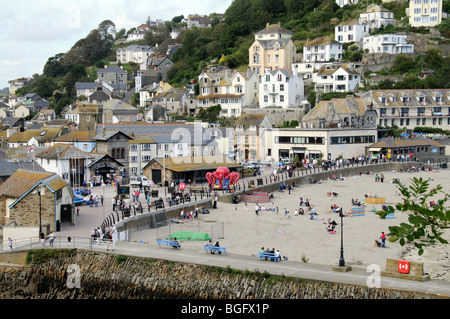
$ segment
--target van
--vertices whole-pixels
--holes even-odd
[[[142,182],[142,186],[150,186],[151,183],[149,179],[145,176],[132,176],[130,179],[130,185],[133,187],[139,187],[141,182]]]

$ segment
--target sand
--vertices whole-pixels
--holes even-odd
[[[261,247],[278,249],[282,256],[287,256],[289,260],[326,265],[337,265],[340,257],[341,237],[341,221],[339,216],[331,211],[330,206],[336,204],[345,211],[351,211],[351,199],[363,200],[366,193],[386,198],[386,204],[393,205],[402,200],[397,191],[397,185],[392,182],[394,178],[399,178],[403,184],[408,185],[414,176],[429,179],[432,186],[440,184],[444,187],[444,191],[449,192],[450,178],[450,170],[441,170],[437,172],[384,172],[385,178],[384,182],[375,182],[374,175],[344,176],[344,180],[333,181],[325,180],[320,184],[302,185],[289,192],[274,192],[271,202],[264,205],[268,208],[272,207],[272,201],[279,210],[278,213],[270,211],[262,211],[256,216],[254,208],[255,204],[249,202],[246,210],[245,203],[233,204],[218,203],[218,209],[210,209],[210,214],[199,215],[199,223],[195,220],[190,221],[181,229],[179,225],[171,225],[171,231],[181,230],[188,231],[204,231],[212,233],[214,243],[218,240],[221,246],[225,246],[230,254],[238,255],[255,256]],[[432,278],[450,281],[449,262],[450,244],[446,246],[442,244],[427,248],[422,256],[418,255],[416,248],[410,244],[403,247],[399,244],[386,241],[388,247],[382,248],[374,246],[375,240],[379,238],[382,232],[389,233],[388,227],[407,221],[407,214],[396,213],[394,219],[384,220],[372,212],[373,208],[380,210],[382,204],[368,204],[364,216],[343,218],[343,230],[344,258],[347,265],[364,268],[372,264],[377,264],[381,269],[385,269],[386,259],[405,259],[424,263],[424,269]],[[132,233],[131,239],[156,244],[156,238],[164,236],[168,230],[168,226],[157,230],[144,230]],[[311,220],[307,210],[305,215],[294,215],[294,210],[299,207],[299,197],[309,198],[316,211],[318,220]],[[185,241],[182,248],[203,251],[205,242]],[[326,226],[329,217],[338,223],[335,234],[327,233]],[[337,197],[326,196],[329,191],[338,193]],[[290,218],[284,214],[286,208],[290,213]],[[446,238],[450,240],[450,231],[446,231]]]

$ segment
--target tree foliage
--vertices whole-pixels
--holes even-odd
[[[384,219],[388,214],[397,212],[408,214],[408,223],[402,223],[398,226],[390,226],[388,236],[390,242],[398,242],[402,247],[407,243],[413,243],[418,250],[419,255],[423,254],[425,247],[438,243],[449,244],[442,236],[445,230],[450,228],[450,208],[446,206],[448,199],[448,194],[443,191],[443,187],[439,185],[434,188],[430,189],[429,181],[421,178],[414,178],[411,186],[406,186],[400,183],[398,184],[398,188],[403,198],[403,202],[399,203],[394,206],[388,206],[385,210],[375,213]],[[434,200],[435,196],[442,196],[442,199]],[[431,206],[431,202],[436,203]]]

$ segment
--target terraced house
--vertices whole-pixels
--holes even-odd
[[[416,127],[426,127],[439,128],[445,130],[450,130],[450,90],[446,89],[428,89],[418,90],[411,89],[407,90],[372,90],[360,96],[364,98],[368,104],[372,104],[374,109],[378,114],[378,125],[384,127],[392,127],[396,126],[413,130]]]

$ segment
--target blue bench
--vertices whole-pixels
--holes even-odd
[[[176,249],[177,248],[181,248],[181,246],[177,241],[169,240],[159,240],[158,238],[157,242],[159,246],[163,245],[166,246],[170,246]]]
[[[281,256],[276,256],[276,254],[274,253],[272,253],[261,251],[257,253],[260,261],[263,257],[266,261],[269,257],[269,260],[271,260],[275,262],[281,261]]]
[[[217,252],[222,253],[222,252],[226,254],[227,254],[227,251],[225,247],[219,247],[215,246],[205,245],[204,248],[206,252]]]

